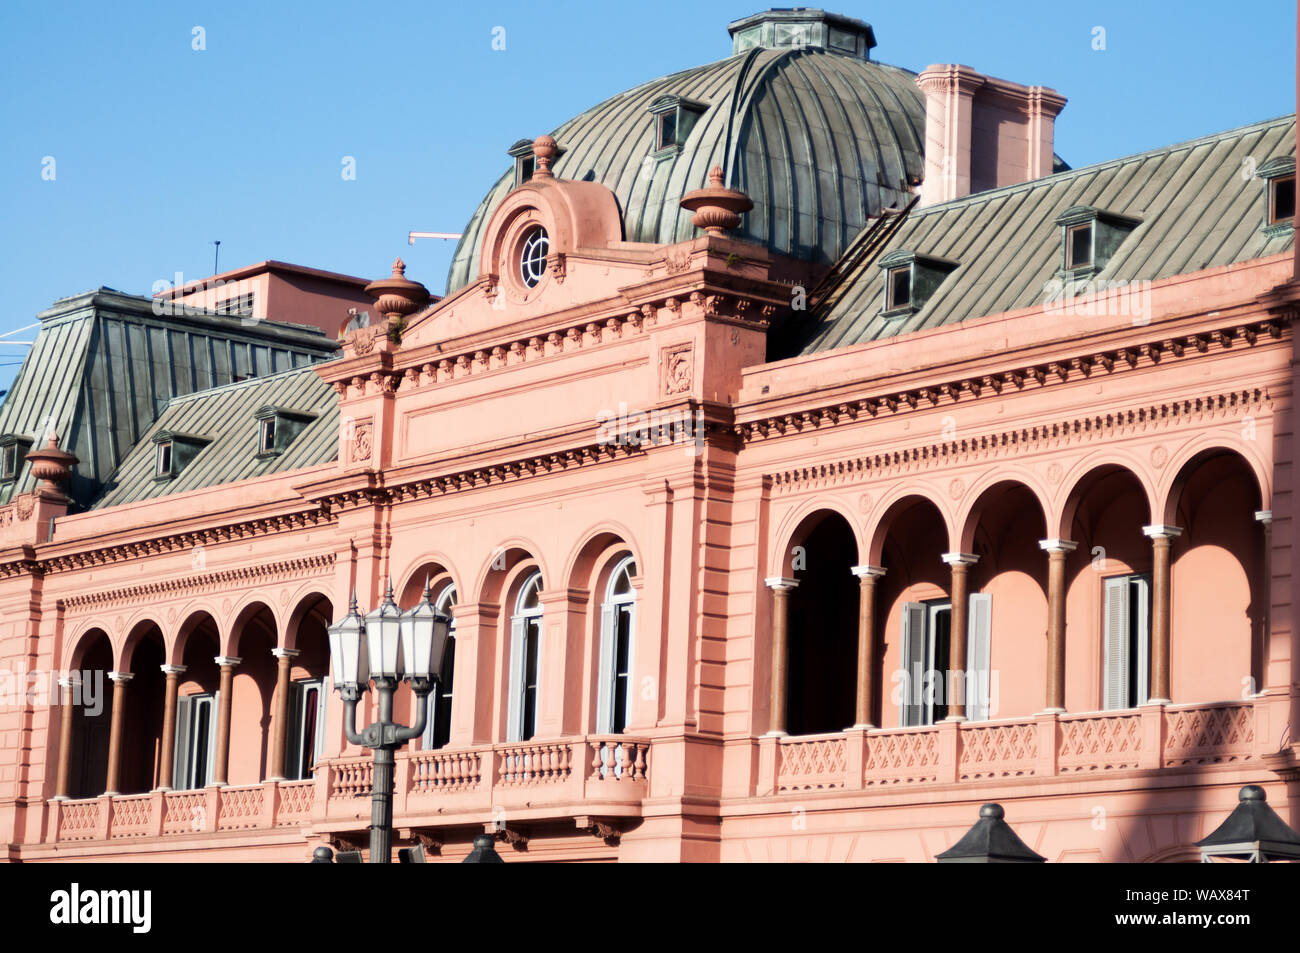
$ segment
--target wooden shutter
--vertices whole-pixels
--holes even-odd
[[[189,752],[191,745],[191,716],[193,701],[192,696],[182,696],[177,699],[173,762],[173,784],[177,790],[186,790],[192,787],[189,775]]]
[[[607,733],[612,731],[613,713],[612,711],[615,657],[615,646],[617,638],[618,604],[604,603],[601,609],[600,641],[598,666],[597,733]]]
[[[1129,657],[1129,577],[1113,577],[1103,580],[1104,590],[1103,621],[1104,670],[1103,675],[1103,706],[1105,710],[1114,710],[1128,707]]]
[[[509,687],[507,737],[507,742],[518,742],[521,736],[523,669],[525,664],[524,651],[524,631],[525,619],[519,616],[512,618],[509,661]]]
[[[1149,677],[1150,629],[1150,588],[1148,579],[1143,576],[1131,577],[1130,598],[1136,603],[1133,607],[1136,620],[1136,631],[1137,655],[1133,661],[1137,666],[1137,697],[1134,704],[1141,705],[1147,702],[1149,695],[1150,681]]]
[[[906,675],[899,686],[905,691],[900,704],[900,726],[905,727],[923,724],[924,706],[922,700],[922,694],[927,644],[926,633],[926,607],[920,603],[907,603],[903,605],[901,644],[901,665]]]
[[[969,595],[968,644],[967,660],[968,670],[965,680],[967,696],[967,717],[974,721],[987,720],[990,716],[991,618],[991,595],[983,593]]]

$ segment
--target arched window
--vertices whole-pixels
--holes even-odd
[[[454,583],[449,583],[443,587],[434,601],[437,611],[451,620],[445,650],[439,666],[439,680],[430,699],[428,722],[421,742],[423,751],[443,748],[449,742],[453,693],[456,624],[452,609],[457,603],[457,595]]]
[[[601,611],[601,621],[597,732],[620,734],[626,727],[631,689],[632,649],[635,627],[635,592],[630,581],[636,574],[636,565],[630,555],[615,566],[607,585]]]
[[[536,731],[539,696],[538,688],[543,609],[540,600],[542,580],[540,572],[534,571],[521,586],[511,626],[509,714],[507,728],[507,741],[526,741],[531,739]]]

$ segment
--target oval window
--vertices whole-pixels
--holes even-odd
[[[524,237],[520,259],[520,275],[525,286],[531,288],[540,282],[547,268],[547,257],[549,250],[549,239],[544,227],[538,226],[529,231]]]

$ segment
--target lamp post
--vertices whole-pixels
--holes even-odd
[[[394,601],[391,579],[382,603],[364,617],[359,614],[354,592],[348,614],[328,628],[334,684],[344,702],[344,729],[348,742],[374,750],[370,836],[370,863],[391,863],[392,813],[395,751],[423,732],[427,721],[428,696],[437,677],[435,663],[440,662],[447,643],[450,619],[438,613],[432,602],[427,580],[422,602],[403,614]],[[393,721],[393,695],[400,680],[408,680],[417,699],[415,722],[408,728]],[[358,734],[356,730],[356,707],[372,680],[379,699],[379,718]]]

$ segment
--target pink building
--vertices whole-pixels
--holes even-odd
[[[1294,589],[1295,120],[1292,115],[1076,170],[1054,155],[1053,128],[1065,97],[949,64],[914,73],[876,62],[868,24],[819,11],[771,11],[733,23],[731,57],[639,86],[508,152],[513,162],[467,225],[441,300],[401,274],[372,284],[271,262],[255,267],[265,313],[192,313],[104,290],[57,304],[0,415],[0,660],[0,836],[12,860],[306,860],[319,844],[363,846],[369,817],[370,753],[346,743],[324,635],[355,591],[363,613],[379,603],[390,578],[403,607],[430,590],[456,623],[425,737],[397,755],[397,841],[457,861],[486,829],[506,860],[927,860],[954,843],[992,800],[1027,844],[1050,861],[1185,861],[1254,783],[1288,822],[1300,825]],[[163,297],[222,311],[207,290]]]

